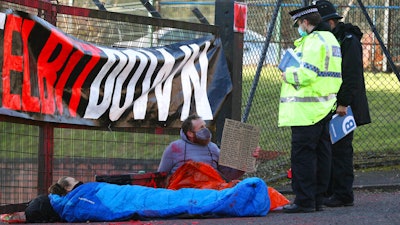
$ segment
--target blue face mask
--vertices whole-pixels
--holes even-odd
[[[200,140],[210,140],[211,138],[211,133],[209,129],[207,128],[203,128],[201,129],[195,133],[197,139]]]
[[[306,31],[304,31],[299,25],[298,30],[298,32],[301,37],[304,37],[308,35]]]
[[[211,140],[211,133],[209,129],[207,128],[203,128],[201,129],[195,133],[195,136],[193,142],[203,146],[205,146],[209,144]]]

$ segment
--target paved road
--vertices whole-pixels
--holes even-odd
[[[136,221],[113,223],[111,224],[150,225],[242,225],[246,224],[263,225],[267,224],[276,225],[354,225],[400,225],[400,187],[388,190],[355,190],[355,205],[352,207],[326,208],[321,212],[308,213],[288,214],[281,212],[270,212],[264,217],[229,218],[215,219],[187,219],[171,220],[149,221]]]

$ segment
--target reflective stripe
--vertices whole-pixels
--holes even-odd
[[[287,97],[281,97],[280,100],[281,103],[299,102],[326,102],[335,98],[336,96],[336,94],[329,94],[328,96],[318,97],[299,97],[295,96]]]
[[[326,53],[325,60],[325,71],[327,71],[329,67],[330,58],[331,52],[330,54],[330,49],[328,44],[319,32],[316,32],[318,36],[322,43],[324,43]]]
[[[330,77],[341,78],[341,72],[335,72],[327,71],[325,72],[320,72],[319,71],[318,76],[323,77]]]
[[[322,72],[315,66],[308,63],[304,63],[303,65],[305,69],[306,68],[313,71],[313,72],[317,73],[317,76],[324,77],[333,77],[340,78],[341,76],[341,72],[324,71]]]

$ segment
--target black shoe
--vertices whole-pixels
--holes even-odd
[[[323,205],[322,204],[320,205],[316,205],[316,206],[315,210],[318,211],[323,211]]]
[[[306,213],[313,212],[316,210],[313,208],[309,208],[300,206],[296,204],[288,204],[283,207],[283,212],[288,213]]]
[[[345,202],[338,199],[334,197],[332,197],[330,198],[325,201],[324,200],[324,205],[330,207],[337,207],[348,206],[352,206],[355,204],[352,202]]]

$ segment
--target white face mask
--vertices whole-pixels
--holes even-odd
[[[301,37],[304,37],[308,35],[308,33],[304,30],[301,28],[301,26],[298,27],[298,32]]]

